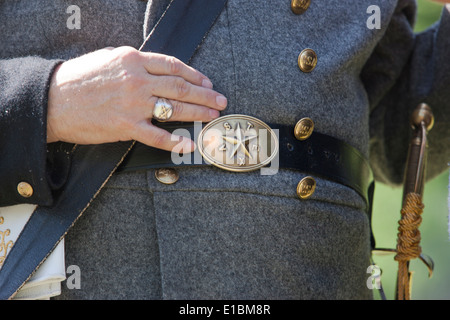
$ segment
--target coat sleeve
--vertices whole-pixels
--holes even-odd
[[[46,139],[48,90],[52,74],[55,68],[61,61],[44,59],[37,57],[25,57],[6,60],[0,60],[0,197],[0,206],[28,203],[48,206],[53,203],[55,192],[64,184],[70,163],[70,157],[61,143],[47,144]],[[25,182],[32,187],[32,195],[28,197],[21,196],[17,189],[20,182]]]
[[[395,185],[402,184],[411,133],[411,128],[409,124],[411,113],[419,103],[425,102],[432,108],[435,118],[435,124],[428,136],[429,141],[427,178],[431,178],[441,173],[447,168],[450,157],[450,58],[450,16],[449,9],[444,8],[439,21],[427,30],[416,35],[413,31],[416,9],[415,0],[400,0],[384,36],[375,49],[361,73],[361,79],[365,85],[371,106],[370,121],[370,159],[376,180],[388,184]]]

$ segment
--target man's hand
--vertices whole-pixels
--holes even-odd
[[[136,140],[150,146],[166,150],[171,150],[182,141],[184,152],[193,151],[194,145],[190,139],[178,137],[173,138],[170,133],[151,124],[153,109],[158,97],[169,99],[174,109],[170,121],[209,121],[219,116],[219,111],[226,107],[227,101],[224,96],[212,90],[212,83],[205,75],[172,57],[159,54],[141,52],[129,47],[102,49],[63,63],[55,70],[50,86],[48,107],[47,142],[61,141],[79,144],[96,144],[121,141]]]

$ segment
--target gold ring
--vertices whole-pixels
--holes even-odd
[[[173,113],[173,107],[170,102],[166,99],[162,98],[158,98],[155,104],[153,111],[153,118],[156,120],[161,122],[168,121],[171,117]]]

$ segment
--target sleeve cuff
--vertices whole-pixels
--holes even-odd
[[[60,177],[56,183],[52,182],[53,178],[48,169],[58,163],[59,168],[69,166],[69,156],[61,157],[61,153],[55,153],[52,147],[48,151],[47,140],[47,115],[48,93],[51,79],[54,69],[63,61],[57,60],[47,60],[37,57],[27,57],[0,61],[0,129],[0,151],[2,155],[0,162],[0,206],[28,203],[46,206],[52,205],[54,196],[54,188],[62,185],[65,179]]]

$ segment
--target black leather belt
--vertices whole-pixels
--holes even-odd
[[[279,130],[279,168],[297,170],[337,182],[355,190],[370,204],[371,196],[369,188],[373,180],[372,172],[368,162],[359,151],[339,139],[315,131],[306,140],[300,141],[294,135],[294,126],[269,124],[270,128]],[[117,171],[130,171],[179,166],[173,162],[171,152],[153,148],[137,142]],[[156,123],[156,125],[170,132],[176,129],[182,128],[188,130],[191,136],[194,137],[194,123]],[[199,164],[198,158],[202,159],[197,151],[191,154],[191,160],[181,164],[181,166],[190,165],[209,165],[203,160]]]

